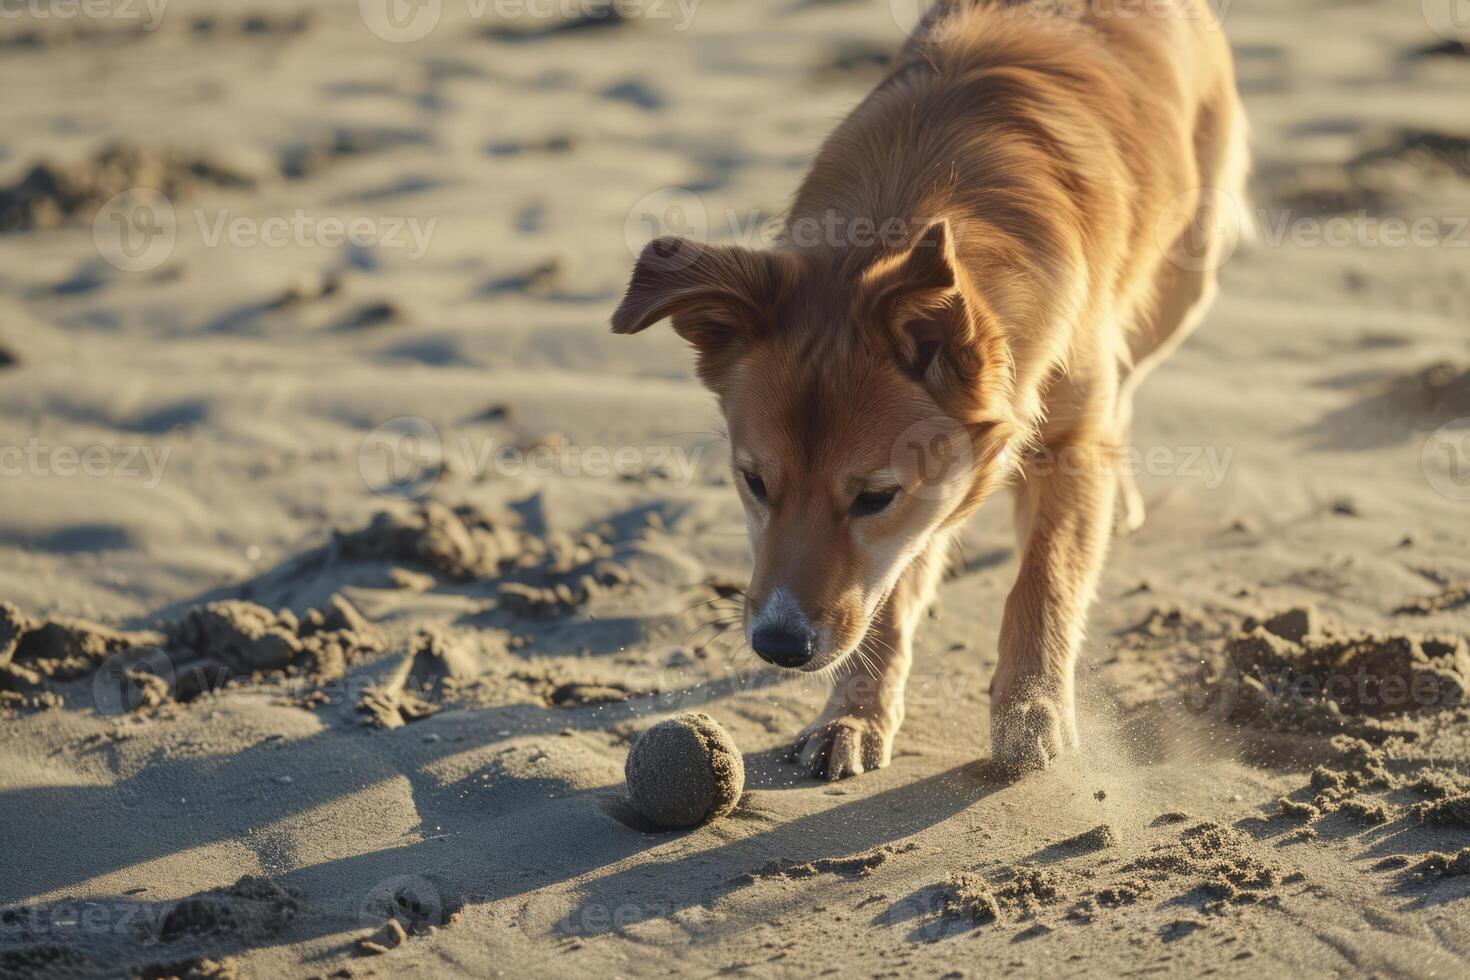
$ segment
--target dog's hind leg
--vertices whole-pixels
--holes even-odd
[[[1217,291],[1217,272],[1229,259],[1242,238],[1251,238],[1254,230],[1249,217],[1246,184],[1249,168],[1248,126],[1232,81],[1228,76],[1221,79],[1216,95],[1200,103],[1193,136],[1196,185],[1191,201],[1172,200],[1168,215],[1159,215],[1156,229],[1161,232],[1158,243],[1164,253],[1155,275],[1152,301],[1127,334],[1129,362],[1122,367],[1112,435],[1120,448],[1130,444],[1134,397],[1141,382],[1188,338],[1209,311]],[[1128,467],[1119,467],[1116,530],[1120,535],[1136,531],[1145,521],[1145,508],[1135,480]],[[1176,214],[1172,209],[1177,203],[1187,208]]]
[[[1230,258],[1242,237],[1249,237],[1253,229],[1248,216],[1245,184],[1249,163],[1244,117],[1233,94],[1227,96],[1224,110],[1203,112],[1196,142],[1202,191],[1182,221],[1173,240],[1159,242],[1165,253],[1157,271],[1151,306],[1128,333],[1129,364],[1123,365],[1115,412],[1114,437],[1120,448],[1130,445],[1134,398],[1141,382],[1179,347],[1201,323],[1217,295],[1217,272]],[[1119,467],[1116,531],[1123,536],[1139,529],[1145,520],[1145,507],[1134,476],[1126,467]]]

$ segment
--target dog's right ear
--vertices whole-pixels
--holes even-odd
[[[776,255],[733,246],[714,246],[676,237],[661,237],[644,246],[622,300],[611,319],[613,333],[633,334],[664,318],[671,318],[674,330],[699,351],[702,365],[733,345],[739,344],[768,329],[772,312],[785,288],[784,263]]]

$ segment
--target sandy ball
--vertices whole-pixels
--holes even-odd
[[[711,716],[692,711],[661,722],[647,729],[635,742],[627,758],[625,773],[630,795],[643,814],[663,829],[685,829],[729,814],[738,802],[744,787],[744,766],[742,756],[730,735]]]

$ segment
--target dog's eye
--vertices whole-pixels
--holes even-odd
[[[859,517],[875,514],[883,510],[895,499],[899,492],[899,488],[895,487],[879,490],[865,491],[857,495],[851,507],[851,515]]]
[[[749,471],[742,471],[742,475],[753,497],[760,502],[765,502],[767,498],[767,493],[765,485],[759,476]]]

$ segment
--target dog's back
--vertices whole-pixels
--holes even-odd
[[[1033,4],[941,3],[929,13],[887,77],[829,138],[791,207],[793,223],[831,213],[883,222],[898,218],[921,230],[927,218],[949,217],[955,226],[957,251],[1007,331],[1022,392],[1059,369],[1084,370],[1093,359],[1138,360],[1136,335],[1149,333],[1147,322],[1166,277],[1167,242],[1160,242],[1161,217],[1175,210],[1192,216],[1210,187],[1238,197],[1245,170],[1244,133],[1228,46],[1209,6],[1195,0],[1119,0],[1115,7],[1099,0],[1074,13]]]

